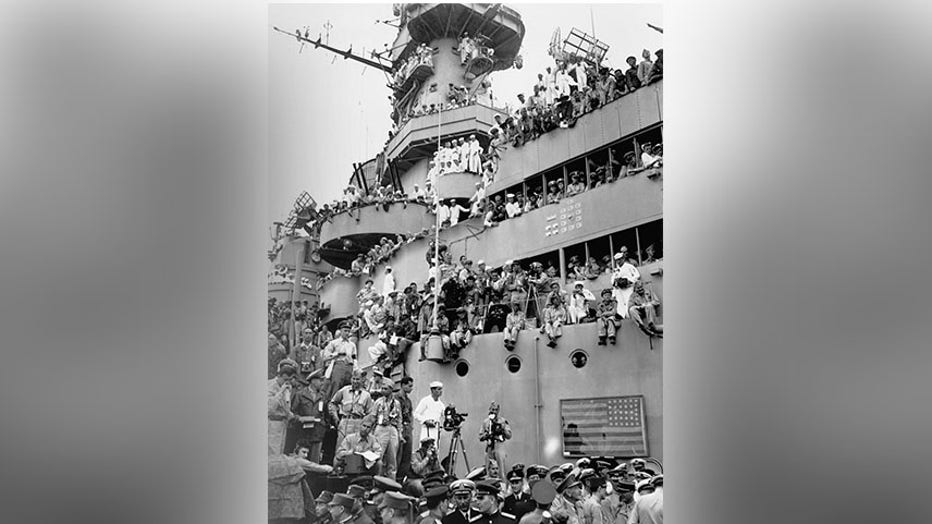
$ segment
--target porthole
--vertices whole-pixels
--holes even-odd
[[[570,354],[570,359],[573,366],[577,368],[581,368],[587,365],[588,361],[588,356],[586,352],[580,349],[577,349]]]
[[[506,367],[509,372],[514,374],[518,372],[521,368],[522,363],[520,357],[513,355],[506,359]]]
[[[468,362],[464,360],[461,360],[455,363],[455,371],[458,376],[464,377],[468,374],[469,370],[469,366]]]

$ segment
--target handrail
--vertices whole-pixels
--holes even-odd
[[[358,210],[373,206],[380,206],[388,204],[390,205],[395,204],[400,204],[405,203],[409,205],[415,204],[430,209],[430,205],[420,201],[412,199],[402,201],[400,200],[393,200],[390,202],[385,203],[383,202],[369,203],[362,205],[354,205],[346,209],[341,209],[340,211],[330,214],[328,218],[329,220],[336,216],[348,213],[351,211]]]
[[[405,140],[409,137],[413,130],[408,127],[418,119],[433,117],[440,111],[412,117],[399,126],[398,130],[391,139],[385,144],[384,153],[387,155]],[[477,102],[453,109],[448,109],[444,112],[458,111],[462,109],[473,108],[484,108],[500,114],[507,114],[506,109],[483,104]],[[434,127],[432,121],[420,127],[426,128]],[[447,120],[445,124],[450,124],[452,120]]]

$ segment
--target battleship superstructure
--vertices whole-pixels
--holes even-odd
[[[557,464],[574,456],[565,453],[561,401],[591,398],[642,396],[646,449],[619,457],[650,456],[663,460],[662,373],[663,339],[646,335],[629,320],[622,321],[616,345],[598,346],[595,322],[565,326],[557,347],[550,348],[537,328],[523,331],[513,351],[503,349],[501,332],[477,334],[454,362],[419,361],[421,349],[418,342],[408,349],[405,362],[392,370],[392,376],[410,375],[415,378],[414,401],[426,395],[430,381],[444,382],[444,399],[469,415],[462,428],[471,467],[483,463],[484,445],[477,440],[479,427],[491,401],[498,402],[515,435],[504,447],[506,464]],[[442,141],[475,135],[486,149],[497,115],[507,116],[503,109],[481,102],[403,120],[411,108],[443,103],[454,88],[463,85],[474,94],[488,75],[515,65],[525,30],[519,13],[501,4],[394,4],[401,23],[389,55],[370,64],[389,72],[393,79],[393,118],[400,124],[380,155],[355,167],[350,182],[364,189],[385,184],[408,195],[428,178],[428,161]],[[570,257],[603,259],[625,246],[639,259],[641,280],[662,298],[662,171],[622,178],[485,228],[482,217],[469,218],[439,231],[439,238],[457,260],[461,254],[499,268],[508,260],[538,262],[558,268],[565,289],[571,293],[574,280],[565,273]],[[354,258],[374,246],[384,236],[409,235],[434,228],[436,219],[429,204],[410,202],[384,208],[372,205],[334,214],[308,237],[294,235],[296,224],[290,223],[271,259],[287,276],[270,279],[269,293],[280,300],[307,300],[320,305],[324,323],[333,328],[359,310],[356,294],[368,276],[321,278],[335,268],[347,269]],[[625,95],[580,117],[573,127],[553,130],[520,146],[504,148],[487,195],[527,192],[579,170],[589,176],[596,166],[621,160],[625,152],[639,153],[641,143],[662,143],[662,80]],[[426,258],[433,234],[405,243],[388,262],[400,289],[410,282],[425,283],[429,268]],[[436,177],[437,197],[466,205],[481,175],[464,171]],[[480,48],[464,62],[458,47],[463,33],[475,36]],[[377,342],[374,337],[357,341],[360,367],[373,364],[365,348]],[[585,282],[594,293],[612,286],[610,273]],[[382,289],[385,262],[371,273],[376,289]],[[423,44],[433,51],[430,61],[409,59],[424,50]]]

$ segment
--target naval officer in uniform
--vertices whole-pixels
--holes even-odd
[[[440,485],[430,489],[425,492],[426,508],[417,518],[417,524],[441,524],[445,513],[447,497],[449,490],[448,486],[444,485]]]
[[[353,508],[356,502],[356,500],[348,495],[341,493],[336,493],[328,504],[328,506],[333,524],[351,524],[354,519]]]
[[[556,495],[556,489],[551,481],[545,479],[535,482],[531,490],[531,496],[535,504],[535,509],[525,515],[520,519],[519,524],[541,524],[546,521],[549,521],[552,516],[549,511]]]
[[[498,480],[489,479],[481,481],[476,484],[476,495],[475,508],[477,512],[469,521],[470,524],[515,524],[516,522],[514,515],[499,511],[499,496],[500,492]]]
[[[515,515],[516,520],[520,520],[521,516],[533,509],[533,502],[531,501],[529,492],[525,490],[524,481],[524,466],[521,464],[516,464],[506,476],[511,488],[511,494],[505,497],[502,509],[504,512]]]
[[[472,481],[467,479],[454,480],[450,485],[450,491],[454,506],[454,509],[441,519],[442,524],[469,524],[475,513],[471,508],[476,488],[476,484]]]

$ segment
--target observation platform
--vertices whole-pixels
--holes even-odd
[[[471,134],[475,134],[485,149],[489,143],[489,130],[495,125],[494,114],[505,115],[504,111],[478,104],[468,106],[413,118],[403,124],[398,132],[388,143],[385,150],[387,160],[396,159],[399,169],[404,170],[410,168],[418,159],[431,158],[437,149],[437,140],[438,130],[441,134],[441,142],[454,138],[467,137]]]
[[[524,24],[518,12],[501,4],[467,4],[409,3],[403,5],[408,20],[406,25],[401,28],[392,46],[394,51],[390,57],[396,66],[421,42],[425,43],[444,38],[458,38],[464,33],[474,36],[479,35],[485,38],[481,44],[494,49],[492,70],[504,70],[511,66],[520,49],[525,32]]]
[[[382,205],[369,205],[352,209],[338,213],[322,225],[320,233],[321,256],[335,266],[347,269],[357,254],[366,252],[379,242],[382,236],[408,235],[415,234],[434,225],[435,217],[426,204],[408,202],[407,204],[393,203],[385,211]]]
[[[395,92],[399,94],[405,94],[416,83],[422,83],[434,74],[434,69],[432,64],[423,63],[419,63],[412,66],[401,75],[403,79],[401,84],[395,86]]]

